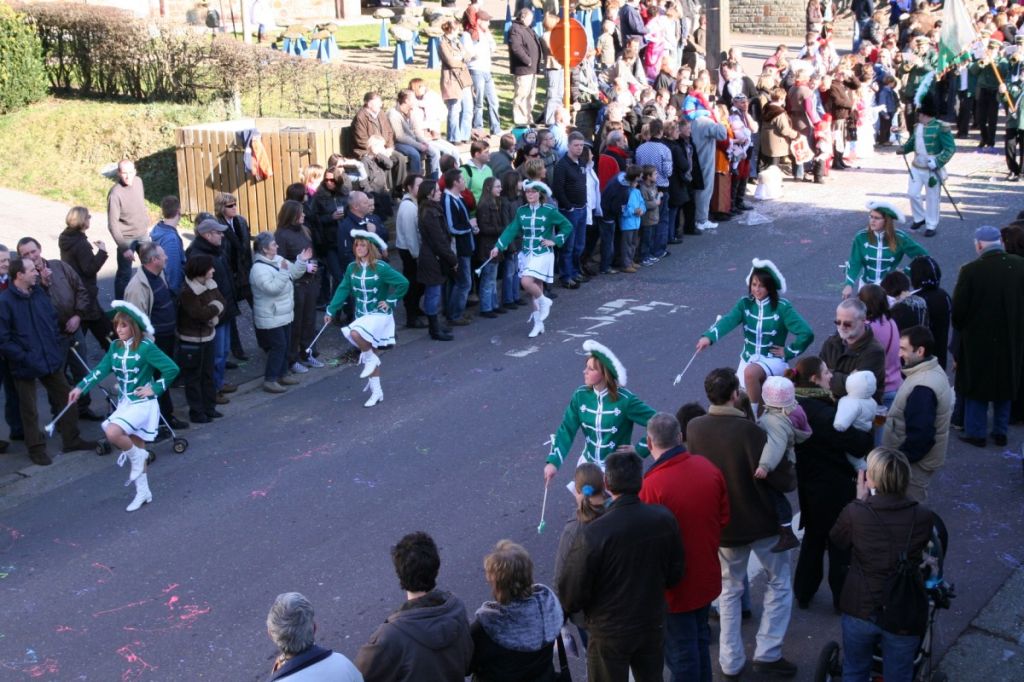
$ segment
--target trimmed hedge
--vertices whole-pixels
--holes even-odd
[[[370,90],[381,92],[386,99],[396,94],[400,84],[389,69],[320,63],[316,60],[293,57],[268,48],[241,43],[232,38],[165,23],[148,23],[123,10],[71,3],[37,3],[22,6],[36,23],[45,58],[46,74],[55,90],[110,97],[126,97],[141,101],[165,101],[206,103],[218,99],[244,105],[245,113],[257,116],[350,117],[361,107],[363,93]]]
[[[38,100],[47,94],[47,82],[43,67],[41,45],[36,33],[25,16],[16,12],[8,4],[0,2],[0,114],[5,114]]]

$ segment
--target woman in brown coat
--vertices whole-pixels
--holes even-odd
[[[761,116],[762,124],[760,136],[760,153],[765,166],[779,165],[782,160],[790,155],[790,143],[800,135],[792,125],[790,118],[785,108],[786,91],[780,87],[772,90],[769,103],[763,108]]]
[[[472,92],[472,80],[466,63],[472,56],[467,54],[459,36],[460,30],[458,23],[453,19],[449,19],[442,25],[443,35],[440,42],[441,74],[441,95],[448,109],[447,124],[447,138],[449,142],[456,144],[470,141],[473,109]]]
[[[179,342],[177,362],[180,367],[190,414],[190,421],[194,423],[208,423],[215,417],[223,416],[215,409],[216,391],[213,378],[214,340],[216,326],[225,308],[225,302],[214,279],[214,259],[206,254],[195,254],[187,261],[185,267],[185,281],[180,295],[177,334]]]

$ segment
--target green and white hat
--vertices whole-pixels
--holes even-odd
[[[363,239],[372,242],[377,247],[379,251],[384,252],[387,250],[387,246],[386,242],[374,233],[362,230],[351,230],[350,234],[353,239]]]
[[[889,202],[881,200],[871,200],[866,205],[866,209],[876,211],[891,218],[898,223],[903,223],[906,219],[903,213],[893,204]]]
[[[523,185],[524,190],[535,189],[549,197],[552,197],[552,192],[549,186],[543,182],[536,180],[532,181],[526,181]]]
[[[752,261],[752,267],[746,279],[747,284],[749,288],[754,269],[761,269],[766,270],[770,273],[776,284],[777,291],[780,293],[786,293],[787,289],[787,284],[785,279],[781,272],[771,260],[754,258]]]
[[[144,334],[152,337],[155,333],[154,329],[149,318],[145,313],[132,303],[121,300],[114,300],[111,304],[111,310],[107,313],[109,317],[113,317],[119,312],[126,314],[136,323]]]
[[[587,339],[583,344],[583,350],[587,353],[595,358],[609,370],[620,386],[625,386],[627,382],[627,372],[624,366],[610,349],[603,345],[595,341]]]

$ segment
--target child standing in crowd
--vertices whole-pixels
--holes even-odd
[[[792,530],[792,507],[782,490],[795,490],[795,468],[796,458],[794,445],[808,439],[812,435],[806,414],[796,401],[794,384],[788,379],[783,377],[769,377],[761,388],[765,411],[757,423],[766,433],[767,439],[754,475],[770,490],[775,503],[779,527],[779,540],[770,550],[776,554],[800,546]],[[779,480],[768,480],[768,476],[773,473]]]
[[[610,19],[604,21],[602,25],[602,33],[597,40],[596,47],[596,51],[599,58],[598,66],[600,70],[604,71],[612,68],[616,63],[615,40],[616,22]]]
[[[621,272],[633,274],[637,272],[634,262],[635,252],[642,218],[647,210],[647,204],[638,186],[642,172],[640,167],[633,165],[628,167],[625,173],[626,179],[630,186],[629,196],[622,209],[620,247],[622,262]]]
[[[650,234],[658,225],[660,218],[661,193],[656,184],[656,169],[654,165],[647,164],[642,167],[642,180],[639,188],[646,207],[640,225],[640,243],[649,243],[651,238]],[[655,264],[654,262],[646,259],[641,263],[646,266]],[[641,248],[641,257],[644,257],[643,250]],[[624,260],[628,265],[633,262]]]

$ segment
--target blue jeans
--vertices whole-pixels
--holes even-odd
[[[447,123],[447,141],[455,143],[470,140],[473,108],[472,88],[465,88],[458,99],[444,100],[448,110]]]
[[[599,218],[600,242],[600,272],[604,273],[611,269],[614,254],[615,236],[615,229],[616,225],[615,220],[608,220]]]
[[[133,261],[126,259],[122,254],[122,249],[115,243],[116,258],[117,268],[114,281],[114,290],[115,298],[119,300],[123,300],[126,287],[132,276],[132,265]]]
[[[586,235],[586,207],[567,209],[560,209],[561,214],[574,226],[562,247],[559,256],[561,265],[560,270],[560,276],[563,282],[580,274],[578,267],[578,259],[585,245]]]
[[[500,264],[500,274],[502,285],[502,294],[501,298],[503,304],[512,304],[519,300],[518,258],[515,255],[511,256],[506,255]]]
[[[986,438],[988,434],[988,411],[989,401],[984,401],[965,398],[964,429],[965,435],[975,438]],[[1005,400],[1003,401],[991,401],[993,416],[991,432],[994,435],[1007,435],[1011,405],[1011,401]]]
[[[500,122],[498,113],[499,109],[498,99],[493,80],[489,71],[470,70],[473,86],[474,95],[472,128],[483,128],[483,106],[485,98],[487,103],[491,134],[498,134],[500,130]]]
[[[712,682],[712,667],[709,648],[710,644],[709,605],[692,611],[667,614],[665,626],[665,662],[671,673],[671,682]]]
[[[438,314],[440,309],[442,294],[442,285],[427,285],[424,290],[423,311],[427,316],[434,316]]]
[[[491,311],[500,306],[500,302],[497,295],[496,280],[499,265],[492,260],[482,268],[480,276],[479,285],[480,311],[485,312]]]
[[[450,288],[448,299],[447,316],[449,320],[456,320],[462,317],[465,311],[467,299],[471,289],[472,281],[471,258],[459,256],[458,261],[458,269],[454,275],[454,280],[449,280]]]
[[[422,154],[418,149],[408,144],[395,142],[394,149],[408,158],[408,173],[417,175],[422,173]]]
[[[231,323],[229,321],[218,324],[215,328],[215,337],[213,341],[214,347],[214,367],[213,376],[215,389],[219,392],[225,382],[226,361],[230,351],[231,333]]]
[[[861,43],[870,33],[873,18],[869,17],[862,19],[855,18],[853,29],[853,39],[852,50],[855,54],[859,49]]]
[[[287,357],[291,333],[291,323],[271,329],[256,329],[256,335],[259,346],[268,354],[265,365],[265,381],[270,382],[277,381],[288,373],[288,361]]]
[[[842,618],[843,649],[842,682],[868,682],[871,678],[872,659],[876,645],[881,644],[884,678],[886,682],[911,682],[913,678],[913,662],[921,640],[918,636],[895,635],[884,631],[877,624],[843,613]]]
[[[662,198],[659,209],[659,222],[653,232],[651,243],[650,255],[659,258],[663,257],[667,250],[667,245],[671,231],[674,227],[676,218],[678,213],[678,208],[670,207],[668,203],[668,187],[662,189]]]

